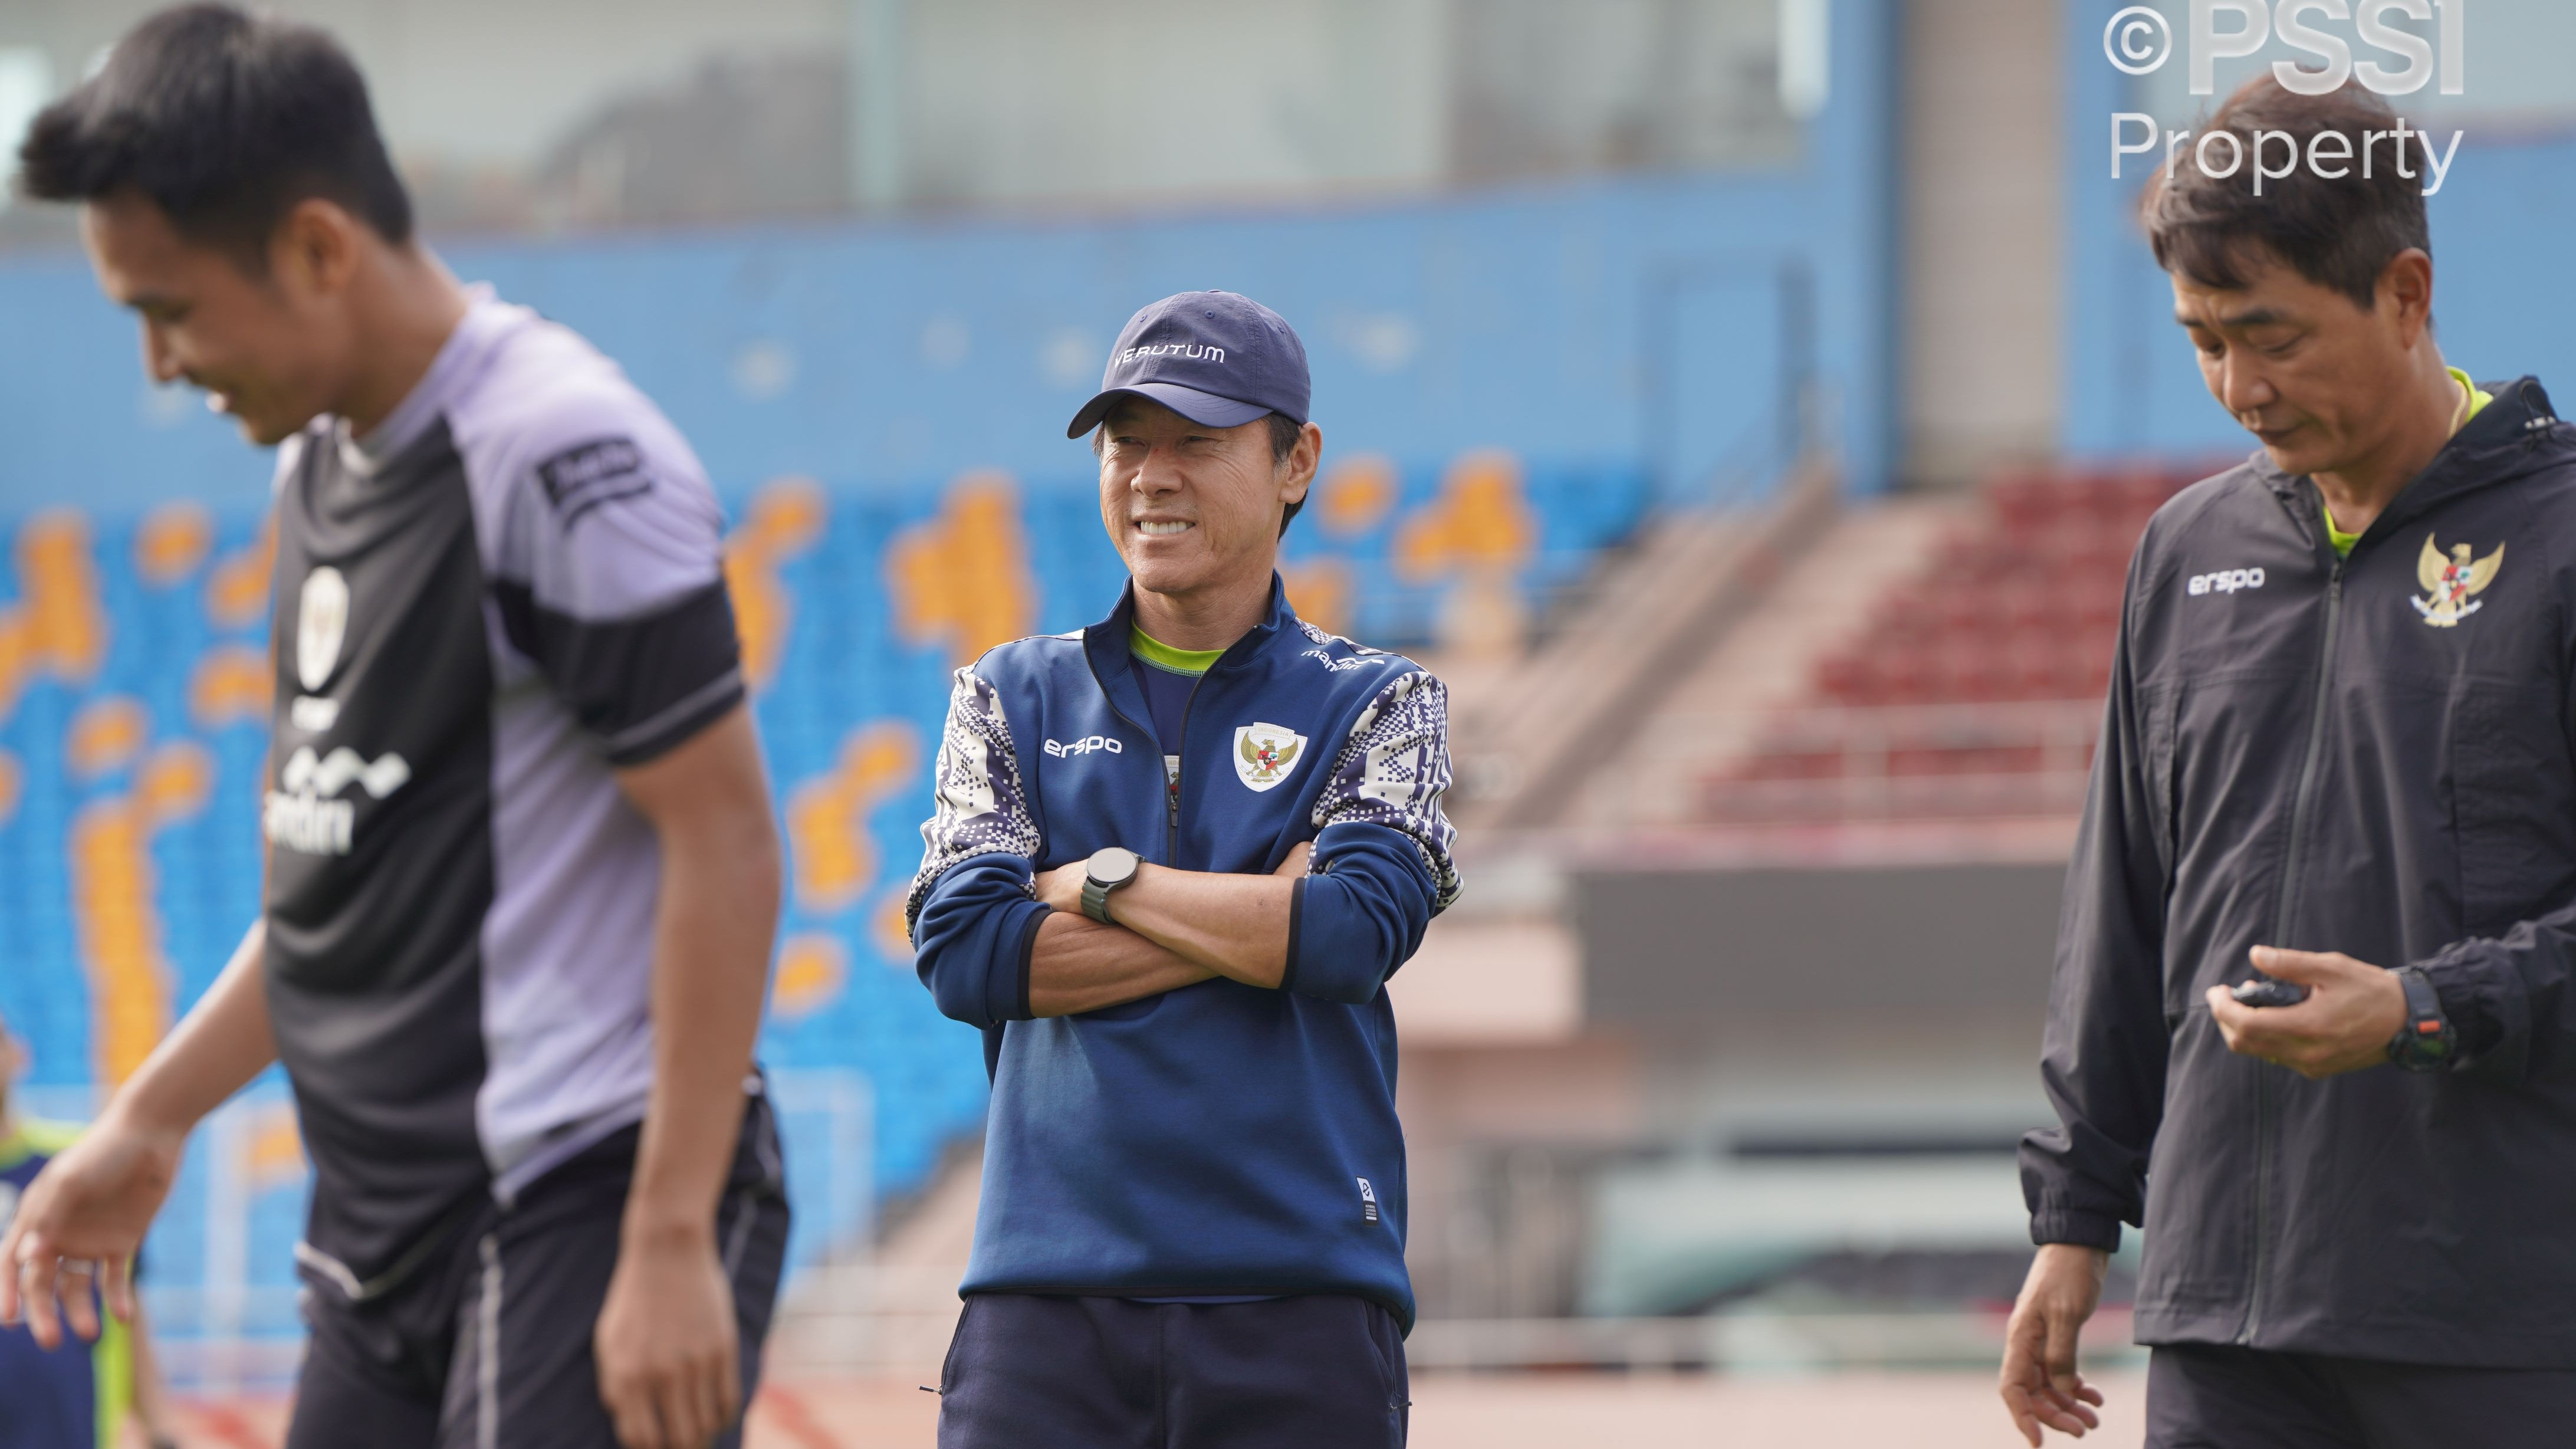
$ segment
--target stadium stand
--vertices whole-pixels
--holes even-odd
[[[2128,558],[2149,514],[2198,473],[2156,469],[2103,475],[2027,474],[1992,481],[1970,514],[1949,527],[1924,567],[1881,585],[1861,630],[1817,661],[1806,696],[1777,711],[1724,767],[1702,774],[1691,813],[1712,823],[2064,815],[2079,809],[2107,680]]]
[[[1590,589],[1569,596],[1553,635],[1527,657],[1506,656],[1507,669],[1497,676],[1468,647],[1443,653],[1438,666],[1455,682],[1461,821],[1472,827],[1522,831],[1555,824],[1604,778],[1600,763],[1618,756],[1641,724],[1761,597],[1783,561],[1800,553],[1833,510],[1831,470],[1810,466],[1790,481],[1775,505],[1766,508],[1668,513],[1655,518],[1630,549],[1602,558]]]

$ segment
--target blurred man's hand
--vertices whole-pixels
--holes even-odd
[[[1999,1390],[2018,1430],[2032,1447],[2042,1444],[2042,1425],[2078,1437],[2100,1424],[2095,1409],[2104,1402],[2100,1391],[2084,1383],[2076,1366],[2079,1331],[2097,1308],[2109,1256],[2101,1250],[2066,1244],[2040,1246],[2009,1321]]]
[[[708,1235],[684,1234],[675,1239],[633,1235],[622,1246],[593,1334],[602,1399],[623,1449],[701,1449],[733,1425],[742,1412],[739,1340],[732,1289],[709,1230]]]
[[[49,1351],[61,1344],[64,1324],[84,1340],[96,1340],[102,1327],[95,1307],[101,1295],[118,1318],[131,1318],[134,1307],[128,1268],[177,1173],[186,1134],[142,1127],[113,1111],[48,1164],[28,1188],[0,1244],[0,1325],[24,1321],[37,1342]]]
[[[2270,976],[2309,988],[2308,998],[2292,1007],[2255,1008],[2237,1002],[2226,987],[2212,987],[2206,995],[2212,1015],[2231,1051],[2285,1066],[2313,1080],[2384,1063],[2389,1043],[2406,1022],[2404,989],[2394,973],[2339,953],[2315,953],[2257,946],[2249,952],[2255,967]]]

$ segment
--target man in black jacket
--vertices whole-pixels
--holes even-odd
[[[2212,393],[2264,446],[2244,464],[2187,489],[2153,519],[2131,565],[2108,711],[2062,917],[2042,1072],[2062,1125],[2027,1138],[2021,1160],[2037,1255],[2010,1326],[2001,1393],[2027,1440],[2092,1427],[2100,1395],[2077,1374],[2075,1346],[2124,1222],[2145,1228],[2135,1332],[2152,1349],[2147,1406],[2151,1446],[2539,1446],[2576,1437],[2576,589],[2576,439],[2532,379],[2478,387],[2437,351],[2420,155],[2399,175],[2390,112],[2359,90],[2301,98],[2266,79],[2232,97],[2213,122],[2249,147],[2268,130],[2326,162],[2288,177],[2208,176],[2187,151],[2146,200],[2146,224]]]

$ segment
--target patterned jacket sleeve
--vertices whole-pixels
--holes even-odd
[[[1334,764],[1332,777],[1317,803],[1312,822],[1319,832],[1341,822],[1384,825],[1408,838],[1434,884],[1433,910],[1442,910],[1454,902],[1462,886],[1452,856],[1455,834],[1440,804],[1452,778],[1447,740],[1448,704],[1446,686],[1432,674],[1416,670],[1392,679],[1359,717]]]
[[[1390,680],[1355,721],[1313,811],[1316,834],[1309,873],[1293,897],[1288,962],[1283,988],[1338,1001],[1367,1002],[1418,947],[1431,917],[1454,902],[1462,886],[1453,858],[1454,832],[1440,804],[1451,778],[1447,739],[1446,687],[1428,672],[1410,671]]]
[[[926,851],[906,902],[918,972],[945,1015],[981,1027],[1028,1018],[1030,949],[1048,908],[1032,897],[1033,863],[1043,847],[1003,708],[993,685],[967,668],[956,672],[949,713],[934,768],[934,811],[922,828]]]

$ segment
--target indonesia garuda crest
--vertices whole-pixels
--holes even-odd
[[[1266,791],[1285,780],[1294,769],[1307,743],[1306,737],[1279,726],[1259,722],[1237,728],[1235,735],[1235,767],[1242,782],[1256,792]]]
[[[2418,563],[2419,582],[2428,592],[2426,597],[2409,600],[2429,626],[2451,628],[2483,606],[2472,597],[2488,588],[2499,571],[2504,551],[2502,544],[2484,558],[2472,561],[2472,545],[2455,542],[2446,557],[2429,532]]]

